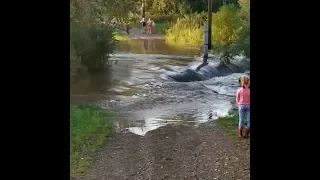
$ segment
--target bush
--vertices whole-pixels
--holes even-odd
[[[223,5],[218,12],[213,14],[212,31],[212,36],[213,52],[218,53],[222,53],[222,57],[221,60],[228,63],[234,55],[242,54],[250,58],[250,0],[239,0],[240,8],[238,5],[230,4]],[[196,14],[196,13],[189,16],[185,16],[184,18],[179,18],[176,22],[172,24],[166,33],[166,40],[170,43],[191,45],[194,46],[198,46],[203,44],[204,37],[203,36],[203,25],[208,23],[206,21],[207,15],[206,13]]]
[[[241,25],[241,26],[238,32],[238,38],[232,49],[234,52],[243,53],[246,57],[250,58],[250,0],[239,0],[239,3],[241,8],[238,14],[240,19]]]
[[[212,39],[214,48],[217,52],[221,52],[227,54],[231,53],[231,47],[236,41],[238,37],[238,32],[241,26],[240,21],[238,14],[238,8],[233,4],[229,4],[221,7],[219,11],[213,15],[212,32]]]
[[[115,47],[115,40],[113,36],[113,29],[108,26],[103,24],[101,17],[103,9],[102,2],[93,2],[81,0],[71,0],[70,3],[70,76],[72,81],[77,74],[82,74],[88,71],[89,72],[104,70],[107,61],[110,53],[112,53]]]
[[[161,0],[155,1],[151,0],[147,0],[146,4],[146,8],[151,15],[165,15],[178,14],[182,15],[191,13],[192,9],[190,5],[186,1],[176,0]]]
[[[157,23],[168,22],[172,22],[177,20],[178,16],[179,15],[151,15],[151,19],[155,21]],[[146,16],[147,19],[149,16]]]
[[[184,45],[199,46],[202,44],[203,40],[203,27],[206,21],[207,17],[206,13],[202,12],[203,13],[196,13],[184,16],[183,18],[178,18],[175,23],[172,24],[169,28],[166,33],[166,41],[169,43],[179,44]]]
[[[214,46],[215,51],[223,53],[222,61],[229,63],[233,56],[236,55],[242,54],[250,58],[250,0],[239,0],[240,9],[232,4],[222,6],[218,12],[214,15],[213,19],[212,34],[212,38]]]
[[[104,69],[106,67],[106,63],[109,57],[109,54],[113,52],[116,42],[113,35],[113,29],[106,25],[100,24],[91,24],[89,27],[75,22],[71,22],[70,43],[70,69],[72,76],[78,75],[79,71],[83,72],[85,69],[89,72],[99,71]]]

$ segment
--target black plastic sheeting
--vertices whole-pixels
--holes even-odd
[[[224,63],[220,63],[218,66],[214,66],[210,64],[206,65],[202,67],[198,70],[194,69],[188,69],[182,72],[175,74],[171,75],[167,75],[171,78],[176,81],[181,82],[202,81],[210,79],[214,77],[226,76],[231,74],[234,73],[243,73],[248,70],[249,70],[250,66],[250,61],[246,60],[238,60],[226,65]]]

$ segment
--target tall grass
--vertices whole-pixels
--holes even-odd
[[[184,45],[197,46],[197,47],[201,45],[203,41],[203,27],[207,17],[205,13],[194,13],[196,14],[187,15],[181,18],[178,18],[175,23],[172,24],[166,32],[166,39],[167,43],[172,44]]]

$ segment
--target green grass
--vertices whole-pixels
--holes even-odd
[[[83,175],[85,169],[91,164],[91,159],[94,154],[103,144],[106,136],[111,136],[113,127],[112,118],[112,114],[105,111],[98,106],[90,105],[70,105],[70,173],[71,177],[79,176]]]
[[[187,16],[183,18],[178,18],[176,22],[175,23],[170,25],[170,26],[166,32],[165,37],[167,43],[170,44],[182,45],[186,45],[194,47],[198,47],[202,45],[204,37],[203,39],[204,34],[203,30],[203,26],[200,26],[198,21],[194,20],[192,16]]]
[[[172,26],[167,32],[165,36],[166,42],[169,44],[188,46],[195,47],[200,47],[203,43],[203,30],[200,28],[195,27],[187,28],[181,28]]]
[[[226,133],[227,134],[233,137],[237,137],[237,130],[239,121],[239,117],[238,112],[233,112],[235,113],[231,113],[229,116],[223,117],[218,118],[217,121],[216,121],[219,126],[223,128]],[[246,122],[245,123],[246,125]]]
[[[113,34],[116,40],[121,41],[129,40],[129,39],[128,35],[121,32],[113,32]]]
[[[168,29],[170,24],[167,22],[164,22],[160,23],[156,23],[155,28],[155,32],[158,34],[165,34],[167,29]]]
[[[206,21],[207,16],[206,13],[202,12],[203,13],[195,13],[182,16],[184,17],[179,17],[172,23],[170,25],[165,35],[166,42],[170,44],[183,45],[185,45],[193,47],[199,47],[203,44],[204,36],[204,24],[206,24],[207,20]]]

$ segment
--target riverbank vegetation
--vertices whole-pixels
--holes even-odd
[[[71,176],[77,176],[82,175],[85,169],[90,165],[92,155],[103,145],[106,136],[110,136],[112,133],[112,129],[113,125],[112,120],[112,114],[107,112],[99,107],[92,105],[70,105],[70,170]]]
[[[236,112],[232,112],[230,115],[223,117],[218,118],[216,121],[219,126],[223,128],[226,133],[227,134],[231,136],[237,136],[237,130],[239,119],[238,113]]]
[[[226,134],[231,136],[232,137],[238,137],[237,132],[238,125],[239,121],[239,116],[238,112],[231,112],[230,115],[223,117],[218,118],[216,121],[219,126],[223,128],[223,129],[226,133]],[[245,120],[244,124],[245,126],[247,122]]]
[[[250,59],[250,0],[240,0],[236,1],[224,1],[228,3],[223,3],[213,15],[212,20],[212,38],[213,52],[218,53],[222,53],[222,61],[229,63],[233,56],[242,54]],[[203,45],[204,35],[204,25],[207,24],[207,13],[205,9],[204,12],[191,11],[191,13],[178,18],[167,30],[166,37],[167,42],[171,44],[187,44],[191,46],[200,47]]]
[[[72,82],[76,76],[82,75],[86,73],[95,72],[105,70],[107,66],[107,62],[109,55],[114,50],[116,41],[113,34],[114,29],[107,24],[103,24],[103,19],[101,15],[103,11],[103,6],[100,2],[93,3],[88,1],[82,0],[71,0],[70,3],[70,78]]]
[[[95,3],[83,0],[71,0],[70,3],[70,80],[73,81],[78,77],[89,73],[93,73],[107,71],[109,54],[113,52],[116,44],[114,29],[107,24],[103,23],[101,12],[103,12],[103,6],[99,1]],[[112,131],[112,118],[111,114],[96,106],[86,105],[70,105],[70,173],[71,177],[81,175],[85,169],[90,163],[91,158],[94,152],[103,144],[105,137],[111,135]]]
[[[129,40],[129,39],[128,35],[123,32],[117,31],[113,32],[113,33],[115,40],[120,41]]]
[[[192,46],[198,48],[202,48],[204,37],[204,25],[207,24],[208,10],[208,1],[180,0],[160,0],[156,1],[150,0],[144,0],[145,14],[146,19],[150,18],[156,22],[156,29],[160,34],[164,34],[167,42],[170,44],[185,45]],[[224,62],[229,63],[233,56],[238,55],[243,55],[250,58],[250,0],[218,0],[212,2],[213,17],[212,20],[212,38],[213,52],[222,54],[221,60]],[[124,7],[115,5],[112,6],[113,17],[119,17],[122,22],[134,24],[140,28],[139,22],[141,18],[142,1],[126,0],[119,0],[118,4],[126,3],[125,8],[126,11],[119,11],[119,7]]]
[[[176,22],[172,24],[166,32],[166,40],[169,44],[188,45],[198,47],[203,43],[203,27],[205,23],[207,18],[207,14],[203,12],[201,13],[197,13],[189,15],[185,15],[185,16],[181,18],[177,18]]]
[[[110,20],[116,18],[116,27],[104,33],[109,39],[104,41],[109,42],[108,51],[102,52],[108,54],[114,50],[114,45],[110,39],[117,40],[126,40],[129,38],[123,33],[118,32],[127,30],[128,26],[141,28],[140,22],[142,13],[142,6],[144,6],[146,19],[150,18],[156,22],[156,32],[160,34],[164,34],[168,43],[173,44],[192,46],[196,48],[202,48],[204,38],[203,29],[205,24],[207,24],[208,10],[208,1],[180,0],[160,0],[156,1],[150,0],[137,1],[133,0],[100,0],[94,3],[82,0],[72,0],[71,4],[79,3],[71,7],[71,13],[80,14],[71,18],[72,22],[79,22],[79,19],[88,23],[84,24],[104,24],[104,29],[109,29]],[[242,54],[250,59],[250,0],[218,0],[212,2],[213,15],[212,22],[212,42],[213,52],[222,54],[221,61],[229,63],[233,56]],[[92,66],[99,66],[104,63],[105,58],[101,57],[99,63],[91,63]],[[77,49],[72,52],[73,56],[81,56]],[[92,51],[88,50],[91,55],[94,48],[93,42],[91,47],[85,46]],[[96,35],[88,35],[87,40],[91,38]],[[79,67],[80,71],[83,71],[84,67]],[[80,66],[75,61],[75,67]],[[97,33],[96,37],[100,37]],[[71,49],[76,47],[72,46]]]

